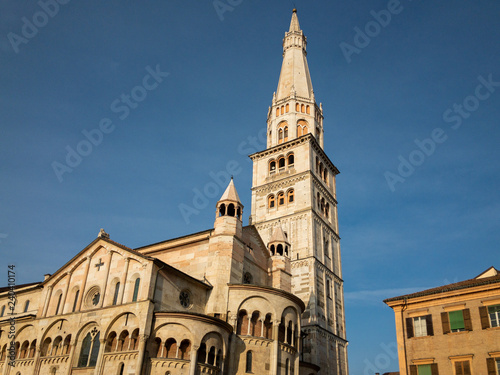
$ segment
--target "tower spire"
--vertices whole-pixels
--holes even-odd
[[[298,31],[300,31],[300,27],[297,14],[297,9],[295,8],[293,9],[292,18],[291,20],[289,32]]]

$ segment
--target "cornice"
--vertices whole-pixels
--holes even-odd
[[[283,178],[278,181],[270,182],[251,189],[257,193],[266,192],[271,192],[281,188],[290,186],[294,183],[305,180],[310,173],[310,171],[305,171],[295,175]]]

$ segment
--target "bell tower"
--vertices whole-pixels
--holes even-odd
[[[283,61],[277,89],[273,96],[267,119],[267,148],[250,156],[253,163],[252,202],[250,224],[254,225],[271,251],[275,249],[274,258],[278,256],[278,244],[282,250],[288,247],[288,254],[282,253],[285,262],[289,258],[291,275],[291,291],[305,302],[306,309],[302,315],[303,347],[303,361],[320,366],[322,374],[335,375],[348,374],[343,287],[337,211],[336,180],[339,171],[324,152],[323,125],[323,109],[316,102],[306,56],[307,39],[300,27],[296,9],[294,8],[289,30],[283,39]],[[286,285],[286,277],[275,280],[275,285]],[[282,268],[286,276],[286,267],[284,262]]]

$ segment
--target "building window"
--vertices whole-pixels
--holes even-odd
[[[270,195],[268,198],[268,207],[270,208],[274,208],[275,206],[275,199],[274,195]]]
[[[289,168],[291,166],[293,166],[294,162],[294,154],[292,153],[293,154],[289,154],[288,157],[288,164]]]
[[[489,306],[488,309],[488,313],[490,321],[490,326],[493,327],[500,327],[500,305],[496,305],[494,306]]]
[[[278,142],[279,144],[283,142],[283,129],[280,128],[278,131]]]
[[[62,294],[63,293],[59,294],[58,299],[55,315],[58,315],[59,313],[59,311],[61,303],[62,298]]]
[[[286,125],[284,128],[284,141],[286,142],[288,139],[288,128]]]
[[[140,283],[140,278],[137,278],[135,281],[134,291],[133,296],[132,302],[137,302],[139,289]]]
[[[406,319],[407,333],[407,338],[417,337],[432,336],[434,335],[433,328],[432,319],[432,315],[427,315],[425,316],[415,317]]]
[[[410,375],[438,375],[438,369],[437,364],[425,364],[423,365],[411,365],[410,368]]]
[[[445,312],[441,313],[442,321],[443,335],[451,332],[472,331],[472,326],[469,309]]]
[[[278,201],[278,205],[281,206],[285,204],[285,197],[283,192],[279,192],[277,197]]]
[[[111,304],[116,305],[117,305],[119,292],[120,286],[120,282],[117,282],[115,286],[115,290],[113,299],[113,303]]]
[[[290,360],[287,357],[285,365],[285,375],[289,375]]]
[[[276,168],[276,161],[272,160],[271,160],[269,164],[269,169],[270,173],[271,173],[275,172]]]
[[[252,275],[248,272],[245,272],[243,276],[243,283],[246,284],[252,284],[253,279]]]
[[[72,312],[75,312],[76,310],[78,300],[79,296],[79,292],[81,291],[77,290],[75,294],[74,302],[72,310]]]
[[[179,296],[179,301],[182,307],[187,308],[189,308],[191,305],[191,295],[189,291],[187,290],[182,290]]]
[[[285,159],[286,158],[282,157],[278,160],[278,165],[279,169],[285,168]]]
[[[248,351],[246,355],[246,371],[247,373],[251,373],[252,372],[253,358],[253,353],[252,351]]]
[[[458,361],[454,363],[455,371],[455,375],[471,375],[470,362],[468,361]]]
[[[294,201],[294,190],[292,189],[287,192],[287,197],[288,203],[293,203]]]
[[[99,351],[100,341],[99,342],[100,333],[95,327],[90,333],[89,331],[83,340],[79,359],[78,363],[78,367],[95,367]]]

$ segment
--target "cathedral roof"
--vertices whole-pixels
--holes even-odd
[[[225,191],[219,201],[229,200],[230,201],[236,202],[241,204],[241,202],[235,187],[234,182],[232,177],[231,180]]]
[[[286,243],[289,244],[289,243],[285,234],[282,228],[281,229],[281,224],[274,229],[274,230],[270,240],[269,243],[278,242]]]

